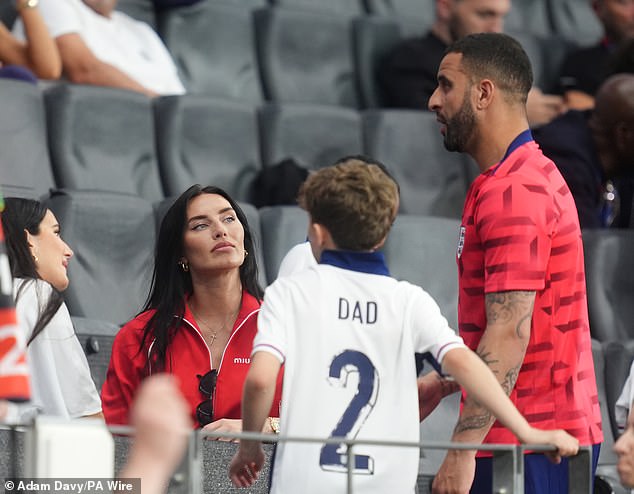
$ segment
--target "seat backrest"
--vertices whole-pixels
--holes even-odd
[[[351,23],[348,17],[307,11],[300,9],[273,8],[261,9],[256,12],[256,26],[258,54],[264,88],[268,99],[276,102],[330,104],[358,108],[359,100],[355,84],[352,51]]]
[[[363,108],[373,108],[383,106],[382,96],[377,81],[377,69],[382,59],[402,38],[401,31],[398,23],[393,18],[378,16],[365,16],[353,20],[352,24],[353,36],[354,59],[356,79]]]
[[[598,42],[603,35],[603,28],[594,11],[591,4],[588,0],[548,0],[548,8],[554,33],[558,34],[575,42],[580,45],[589,45]]]
[[[0,78],[0,188],[5,197],[12,196],[35,198],[43,195],[51,188],[55,186],[48,152],[45,114],[42,94],[36,85],[25,82]]]
[[[338,15],[361,15],[364,13],[363,0],[321,0],[317,1],[313,0],[271,0],[270,3],[277,6],[286,7],[300,8],[316,12],[321,12]]]
[[[116,10],[120,11],[135,19],[146,23],[154,29],[156,30],[157,26],[157,18],[153,0],[118,0],[116,6]]]
[[[593,337],[601,341],[624,341],[634,338],[634,279],[634,230],[600,229],[585,229],[582,233],[584,249],[590,330]]]
[[[316,169],[330,165],[343,156],[362,153],[361,121],[359,113],[354,109],[332,106],[304,104],[278,104],[272,103],[262,107],[259,113],[262,155],[264,166],[273,165],[288,157],[293,158],[299,164],[310,169]]]
[[[504,27],[505,31],[520,32],[524,32],[540,36],[550,36],[553,32],[547,4],[549,0],[513,0],[511,9],[505,20]]]
[[[158,162],[164,189],[167,196],[178,196],[193,184],[220,186],[237,200],[249,200],[249,193],[252,180],[261,168],[256,112],[255,107],[249,104],[197,95],[156,97],[154,105],[156,128]]]
[[[420,286],[435,299],[453,329],[457,331],[458,275],[455,256],[460,225],[458,219],[443,218],[419,215],[399,214],[391,230],[383,250],[390,273],[394,277]]]
[[[189,93],[197,93],[255,103],[262,101],[262,91],[257,66],[252,15],[252,9],[230,2],[203,1],[190,6],[169,9],[161,13],[159,19],[159,31],[175,62],[181,78]]]
[[[606,368],[606,356],[604,352],[602,344],[598,340],[592,339],[592,350],[597,388],[601,413],[602,425],[604,436],[604,441],[601,446],[599,461],[599,465],[614,465],[616,462],[616,456],[612,450],[614,438],[610,424],[610,416],[614,414],[610,412],[610,407],[607,392],[609,385],[607,381]]]
[[[634,357],[634,340],[628,340],[626,341],[610,341],[602,343],[605,360],[605,381],[607,404],[609,419],[609,424],[605,424],[604,428],[604,432],[611,431],[614,439],[618,437],[619,431],[615,416],[615,404],[621,393],[626,380],[630,372],[630,368]]]
[[[147,295],[151,277],[151,262],[156,236],[154,226],[155,222],[151,203],[137,196],[122,194],[93,191],[61,190],[53,194],[46,202],[62,226],[65,241],[71,246],[75,254],[69,265],[70,284],[64,295],[70,314],[120,324],[125,323],[140,311]]]
[[[435,114],[426,111],[408,110],[367,110],[362,113],[362,119],[365,154],[384,163],[401,186],[401,199],[400,212],[404,213],[459,218],[468,186],[471,180],[473,164],[465,155],[447,152],[444,146]]]
[[[267,278],[269,285],[276,279],[280,264],[287,252],[294,246],[306,240],[308,221],[307,213],[297,206],[267,206],[259,210],[260,221],[262,236],[262,248]]]
[[[61,84],[48,89],[45,93],[47,124],[52,165],[58,187],[69,189],[90,189],[139,195],[151,201],[163,198],[159,176],[155,150],[153,114],[150,99],[140,93],[112,88],[66,84]]]
[[[14,4],[10,2],[2,2],[0,5],[0,22],[3,23],[8,30],[11,30],[14,23],[16,19],[17,15]]]
[[[371,14],[385,16],[396,16],[404,18],[415,19],[416,23],[420,26],[420,33],[427,27],[432,25],[435,20],[435,0],[364,0],[366,5],[366,10]]]
[[[119,329],[118,325],[111,322],[81,317],[72,317],[72,320],[76,335],[85,354],[90,368],[92,378],[96,386],[99,392],[105,380],[111,353],[113,341]]]

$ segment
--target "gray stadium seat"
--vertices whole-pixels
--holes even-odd
[[[288,157],[294,158],[297,163],[310,169],[316,169],[330,165],[343,156],[362,153],[361,119],[358,111],[349,108],[321,105],[299,104],[277,104],[271,103],[261,108],[259,115],[263,164],[267,166],[273,165]]]
[[[180,76],[189,93],[196,93],[257,103],[263,100],[257,65],[252,17],[252,10],[236,4],[211,1],[207,0],[190,6],[170,9],[160,15],[159,30],[178,68]]]
[[[261,168],[256,111],[253,106],[235,101],[212,98],[200,95],[184,95],[156,98],[154,103],[156,126],[158,163],[166,196],[178,196],[192,184],[215,185],[221,187],[237,200],[249,201],[250,184]]]
[[[116,6],[116,10],[124,13],[135,19],[146,23],[154,29],[157,29],[157,19],[153,0],[118,0]]]
[[[378,86],[376,70],[381,60],[402,38],[400,25],[395,20],[388,17],[374,16],[367,16],[352,20],[355,72],[361,100],[363,108],[374,108],[383,106],[381,92]]]
[[[634,279],[634,230],[585,229],[582,233],[584,248],[590,329],[592,336],[600,341],[624,341],[634,338]]]
[[[360,15],[364,13],[362,0],[299,0],[271,0],[270,3],[277,6],[299,8],[310,10],[316,12],[323,12],[338,15]]]
[[[0,22],[4,24],[6,28],[10,31],[17,16],[17,12],[16,11],[13,3],[9,2],[2,2],[0,5]]]
[[[590,45],[598,42],[603,35],[603,28],[592,8],[590,0],[548,0],[548,6],[554,33],[564,37],[573,41],[580,45]]]
[[[436,117],[432,112],[411,110],[368,110],[362,113],[364,140],[364,153],[384,163],[389,169],[401,186],[401,213],[415,214],[459,218],[468,186],[472,179],[475,165],[465,155],[447,152],[444,147]]]
[[[547,4],[549,0],[513,0],[510,12],[505,20],[505,31],[520,32],[524,32],[540,36],[549,36],[553,34],[548,8]]]
[[[394,16],[409,19],[419,26],[418,30],[419,34],[432,25],[435,19],[435,0],[365,0],[367,11],[371,14],[385,16]]]
[[[155,242],[154,213],[150,202],[132,195],[92,191],[60,190],[53,194],[46,204],[54,213],[62,226],[64,238],[74,251],[75,255],[69,266],[70,286],[64,293],[70,315],[108,321],[117,324],[125,323],[140,311],[147,295],[151,276],[151,262]]]
[[[58,187],[70,189],[89,189],[134,194],[151,201],[163,198],[155,152],[153,115],[150,99],[140,93],[105,87],[62,84],[45,91],[48,134],[52,165]]]
[[[25,452],[25,431],[21,430],[6,428],[3,425],[0,429],[0,476],[4,479],[13,477],[14,478],[24,477],[25,471],[24,458]]]
[[[12,196],[35,198],[42,196],[51,188],[55,186],[47,146],[46,121],[42,96],[38,87],[30,83],[7,79],[0,79],[0,189],[5,197]]]
[[[107,369],[109,364],[113,340],[119,329],[118,325],[111,322],[81,317],[72,317],[73,325],[77,336],[87,358],[93,380],[94,381],[98,391],[100,391],[106,376]]]
[[[610,421],[613,414],[608,393],[610,389],[614,387],[609,379],[612,374],[608,375],[608,370],[613,364],[608,360],[610,356],[604,352],[604,348],[598,340],[592,339],[592,349],[601,413],[604,441],[601,445],[600,455],[597,468],[596,475],[609,485],[613,490],[614,494],[626,494],[629,492],[620,485],[616,468],[617,457],[613,450],[614,440],[616,436],[612,434],[612,430]]]
[[[280,264],[287,252],[294,246],[306,240],[308,221],[307,212],[296,206],[267,206],[259,210],[262,239],[261,243],[268,282],[270,284],[276,279]]]
[[[420,215],[399,214],[391,230],[383,250],[391,273],[395,278],[408,281],[424,288],[436,301],[453,329],[457,330],[458,273],[455,256],[457,246],[460,223],[458,219],[443,218]]]
[[[358,108],[359,100],[355,86],[352,48],[351,27],[349,18],[305,11],[300,9],[274,8],[257,10],[256,15],[257,48],[263,83],[267,99],[285,103],[305,103],[328,104]]]

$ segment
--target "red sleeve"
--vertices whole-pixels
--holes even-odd
[[[540,193],[533,188],[516,180],[504,180],[499,180],[481,194],[477,208],[476,227],[484,250],[485,272],[485,292],[490,293],[513,290],[540,290],[544,288],[552,241],[552,234],[556,215],[552,199],[545,193]]]
[[[139,352],[139,348],[142,332],[138,327],[138,321],[135,319],[124,326],[115,337],[106,378],[101,391],[102,407],[106,422],[110,425],[127,425],[129,421],[129,411],[139,384],[144,377],[147,352],[143,351]]]

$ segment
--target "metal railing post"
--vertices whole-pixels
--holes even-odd
[[[203,486],[202,475],[203,467],[201,445],[201,438],[199,433],[195,432],[190,435],[187,453],[187,465],[186,469],[188,478],[187,479],[187,492],[190,494],[203,494]]]
[[[347,445],[347,494],[353,494],[354,467],[356,463],[354,449],[354,444],[351,443]]]
[[[493,474],[493,494],[524,494],[523,483],[523,460],[520,449],[516,447],[504,450],[497,450],[493,452],[492,466]],[[518,487],[518,477],[520,481]]]
[[[580,447],[577,455],[568,459],[568,465],[569,493],[578,494],[592,494],[592,446]]]

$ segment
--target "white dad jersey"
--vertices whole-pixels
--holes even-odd
[[[415,442],[419,440],[418,399],[414,353],[430,352],[440,363],[448,350],[465,345],[448,325],[435,301],[420,287],[390,278],[381,253],[357,253],[325,251],[320,264],[276,281],[266,290],[252,352],[267,351],[278,357],[285,367],[281,413],[281,435],[322,438],[332,437]],[[345,445],[313,443],[281,442],[277,447],[272,480],[272,493],[329,493],[346,492],[347,455]],[[356,493],[412,493],[416,482],[419,454],[418,448],[359,445],[354,448],[355,457],[353,485]]]

